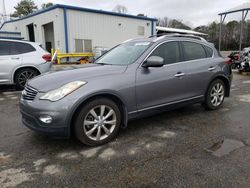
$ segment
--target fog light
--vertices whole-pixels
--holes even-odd
[[[40,116],[39,119],[41,122],[48,124],[52,123],[52,117],[48,115],[42,115],[44,116]]]

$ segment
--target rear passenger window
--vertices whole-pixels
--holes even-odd
[[[25,43],[9,41],[0,41],[0,55],[15,55],[27,53],[32,52],[37,50],[31,45],[26,43]]]
[[[208,58],[213,56],[213,51],[210,47],[206,46],[204,46],[204,47],[206,51],[207,56]]]
[[[180,54],[178,42],[167,42],[163,44],[156,48],[150,56],[159,56],[163,58],[164,60],[164,64],[169,64],[176,63],[180,61]]]
[[[198,59],[202,59],[207,57],[206,54],[206,52],[202,45],[197,43],[191,42],[182,42],[183,49],[184,55],[186,61]]]
[[[15,42],[10,42],[12,43],[11,54],[12,55],[27,53],[35,51],[35,48],[29,44],[25,43]]]
[[[10,51],[11,47],[9,42],[5,41],[0,41],[0,56],[9,55],[10,55]]]

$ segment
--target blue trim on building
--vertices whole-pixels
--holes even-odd
[[[17,40],[23,40],[25,38],[21,37],[4,37],[0,36],[0,39],[4,39]]]
[[[68,26],[67,13],[67,9],[65,8],[63,8],[64,20],[64,26],[65,40],[65,48],[67,54],[69,52],[68,39]]]
[[[65,5],[58,4],[54,5],[45,9],[42,9],[36,12],[24,17],[22,17],[18,19],[8,21],[4,22],[0,28],[0,31],[6,23],[10,23],[26,19],[43,13],[53,10],[57,8],[68,9],[72,10],[88,12],[102,14],[116,16],[130,18],[143,20],[156,21],[158,20],[154,18],[145,17],[141,16],[137,16],[126,14],[112,12],[100,10],[91,9],[87,8],[78,7],[66,5]]]
[[[154,33],[154,21],[151,21],[151,34],[153,37]]]
[[[50,7],[47,7],[49,8],[39,10],[36,12],[20,18],[14,20],[6,21],[1,25],[0,30],[1,30],[3,26],[7,23],[11,23],[22,20],[35,16],[49,11],[53,10],[60,7],[57,6],[59,5],[54,5]]]
[[[81,11],[88,12],[96,13],[101,14],[111,15],[115,16],[131,18],[143,20],[156,21],[158,20],[154,18],[145,17],[141,16],[137,16],[126,14],[119,13],[107,11],[101,10],[92,9],[80,7],[77,7],[68,5],[64,5],[58,4],[58,8],[64,8],[68,9]]]
[[[0,31],[0,34],[12,34],[21,35],[21,32],[14,32],[4,31]]]

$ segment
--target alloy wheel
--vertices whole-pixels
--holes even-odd
[[[220,105],[223,102],[224,98],[224,92],[225,94],[224,86],[220,83],[216,83],[212,88],[210,93],[211,103],[212,105],[216,107]]]
[[[18,79],[18,83],[22,86],[25,86],[26,82],[30,79],[34,77],[35,75],[33,71],[24,71],[19,75]]]
[[[99,106],[93,107],[87,114],[84,119],[83,126],[83,128],[84,132],[89,139],[96,141],[100,141],[105,139],[113,132],[115,128],[117,123],[117,119],[115,111],[109,106],[105,105],[101,105]]]

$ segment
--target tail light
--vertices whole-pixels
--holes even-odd
[[[239,54],[236,54],[234,57],[235,60],[239,60],[240,58]]]
[[[232,64],[231,59],[227,59],[225,62],[225,64],[231,65]]]
[[[50,54],[46,54],[41,57],[47,62],[51,61],[51,55]]]

